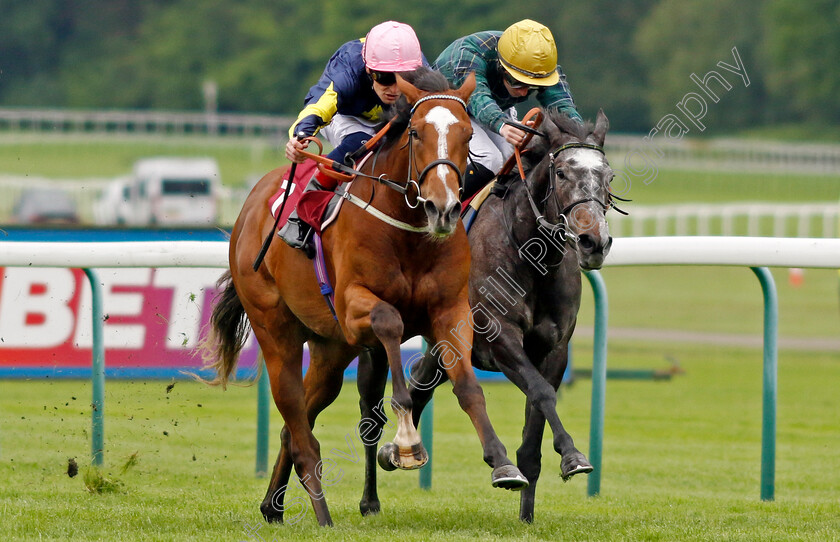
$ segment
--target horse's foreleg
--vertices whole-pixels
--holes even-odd
[[[564,428],[556,411],[556,396],[567,366],[568,358],[568,341],[560,341],[548,355],[543,364],[543,375],[553,391],[550,411],[553,417],[546,417],[554,435],[554,449],[562,455],[561,466],[561,475],[564,481],[568,481],[573,475],[592,472],[594,469],[583,453],[575,447],[572,437]]]
[[[524,392],[528,400],[542,415],[548,422],[554,436],[554,449],[562,456],[561,475],[565,481],[576,474],[592,472],[593,468],[582,453],[576,449],[571,435],[565,430],[556,410],[556,395],[566,364],[567,343],[563,341],[555,347],[543,363],[547,375],[540,373],[528,357],[522,346],[520,330],[511,328],[503,331],[490,344],[491,352],[503,373]]]
[[[376,473],[377,457],[377,446],[383,430],[386,418],[380,404],[384,396],[384,391],[387,381],[388,369],[387,356],[381,348],[361,353],[359,357],[357,384],[360,396],[360,407],[361,419],[359,425],[359,436],[363,443],[365,450],[365,477],[363,494],[359,504],[362,515],[377,514],[380,510],[380,503],[378,498]]]
[[[539,410],[533,407],[530,401],[526,401],[525,416],[525,422],[523,430],[523,436],[521,445],[517,451],[517,464],[531,484],[520,495],[520,520],[529,523],[533,523],[536,486],[541,472],[541,447],[545,424],[545,418]]]
[[[397,432],[393,442],[383,446],[378,455],[379,463],[385,470],[421,468],[428,460],[428,455],[422,443],[412,419],[412,404],[404,379],[400,348],[404,327],[402,319],[396,308],[380,299],[363,286],[348,286],[344,291],[344,298],[347,302],[346,309],[347,320],[346,324],[348,341],[358,340],[366,336],[371,332],[381,343],[386,353],[391,374],[393,395],[390,399],[392,409],[398,421]]]
[[[528,482],[516,466],[508,459],[506,450],[493,428],[486,411],[486,402],[471,365],[472,328],[468,325],[469,319],[469,307],[464,304],[463,310],[454,309],[433,318],[435,343],[431,348],[430,353],[436,356],[439,364],[453,384],[453,390],[461,407],[469,416],[477,432],[483,448],[483,459],[494,469],[490,480],[494,487],[517,490],[527,487]],[[450,331],[458,334],[457,340],[453,339]]]

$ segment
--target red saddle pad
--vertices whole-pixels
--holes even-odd
[[[322,221],[328,204],[335,194],[328,190],[320,190],[303,193],[306,185],[315,173],[317,164],[312,160],[307,159],[296,168],[294,181],[290,188],[278,227],[281,228],[287,221],[293,209],[297,208],[298,216],[305,222],[314,228],[320,235]],[[292,166],[287,166],[283,172],[280,190],[268,200],[272,215],[275,219],[283,202],[282,197],[289,185],[288,178]]]
[[[289,186],[289,175],[291,166],[286,166],[282,173],[282,182],[279,190],[268,201],[272,217],[276,218],[281,206],[283,206],[283,212],[278,227],[282,227],[297,204],[303,191],[315,168],[315,164],[311,159],[297,165],[293,184]],[[285,204],[283,204],[283,195],[288,192]]]

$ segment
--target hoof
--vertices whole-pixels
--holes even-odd
[[[266,505],[266,503],[261,504],[260,509],[262,514],[265,521],[269,523],[274,523],[283,524],[283,513],[275,508],[270,501]]]
[[[428,455],[422,443],[415,444],[409,447],[400,447],[393,443],[387,443],[381,448],[377,454],[377,461],[381,468],[386,471],[392,471],[398,468],[404,470],[411,470],[418,469],[425,465],[428,461]]]
[[[564,457],[563,458],[561,464],[561,476],[564,482],[569,480],[573,476],[577,474],[588,473],[592,472],[594,469],[583,454],[577,451]]]
[[[359,505],[361,514],[364,516],[377,515],[380,511],[380,503],[378,500],[372,501],[368,501],[362,500]]]
[[[391,458],[397,454],[397,446],[392,443],[387,443],[381,447],[377,454],[377,462],[382,469],[389,472],[397,469],[396,465],[392,463]]]
[[[517,491],[527,488],[530,485],[528,481],[516,466],[509,464],[494,469],[491,476],[492,486],[494,487]]]

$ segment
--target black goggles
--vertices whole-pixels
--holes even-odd
[[[376,82],[383,86],[393,86],[396,82],[396,74],[392,72],[387,72],[375,71],[371,70],[370,74],[372,79]]]
[[[505,80],[512,89],[529,89],[533,88],[532,85],[527,84],[520,81],[516,79],[505,70],[503,70],[503,75]]]

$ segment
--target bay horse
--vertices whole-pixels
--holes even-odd
[[[475,333],[470,361],[476,368],[501,372],[527,395],[522,443],[517,452],[517,465],[530,484],[520,495],[520,520],[533,522],[535,490],[541,469],[541,446],[546,420],[553,433],[553,447],[562,456],[561,473],[564,482],[576,474],[592,472],[592,467],[563,426],[556,410],[556,395],[567,365],[568,345],[574,330],[581,297],[581,270],[600,269],[612,243],[604,214],[613,206],[609,183],[614,175],[602,151],[609,120],[600,110],[593,128],[552,112],[540,128],[546,137],[534,138],[522,156],[525,180],[515,171],[499,177],[495,191],[482,204],[469,232],[472,260],[470,276],[470,302],[473,310],[482,312],[492,332]],[[410,385],[414,419],[418,421],[435,388],[446,380],[445,362],[431,352],[411,367]],[[375,474],[367,470],[362,502],[376,494]],[[378,391],[364,390],[373,403],[381,395],[385,382],[374,382]],[[360,364],[360,371],[369,369],[375,355]],[[372,379],[360,374],[360,382],[369,385]]]
[[[429,460],[412,417],[412,405],[403,374],[399,345],[405,338],[421,335],[438,340],[460,322],[468,319],[469,244],[459,217],[461,206],[459,197],[472,129],[465,106],[476,84],[473,76],[455,91],[438,72],[422,69],[397,79],[402,94],[395,120],[375,157],[359,167],[360,175],[346,191],[344,205],[335,223],[322,234],[327,271],[334,288],[335,318],[320,291],[312,263],[303,252],[278,241],[272,244],[256,272],[252,266],[265,238],[275,226],[267,202],[282,184],[280,168],[269,173],[258,182],[246,200],[230,236],[230,271],[219,280],[220,295],[211,317],[211,328],[204,345],[205,365],[216,370],[215,384],[226,385],[251,326],[264,356],[273,399],[285,423],[281,433],[281,447],[261,509],[265,520],[283,522],[284,498],[292,467],[308,494],[319,525],[333,524],[322,489],[335,481],[321,459],[319,444],[312,431],[317,415],[338,397],[347,365],[365,348],[382,346],[387,362],[376,378],[385,378],[390,368],[393,387],[391,405],[398,422],[394,443],[384,448],[379,460],[393,468],[416,469]],[[488,418],[483,393],[468,362],[448,365],[446,372],[461,405],[477,430],[486,462],[493,468],[492,485],[517,490],[528,483],[509,459]],[[361,438],[375,432],[378,440],[385,421],[374,415]],[[310,365],[302,377],[303,343],[309,345]],[[452,347],[466,361],[470,336],[466,344]]]

